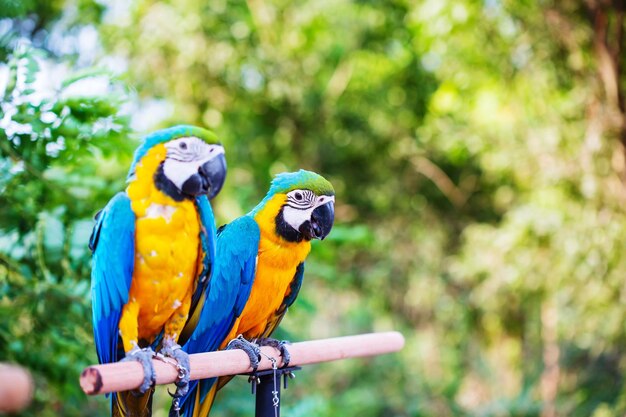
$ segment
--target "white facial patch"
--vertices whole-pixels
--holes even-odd
[[[295,190],[288,193],[288,202],[283,208],[283,217],[286,223],[296,230],[298,230],[303,223],[310,220],[313,211],[318,207],[335,200],[335,196],[326,196],[328,195],[316,196],[311,190]]]
[[[174,160],[170,160],[166,159],[163,166],[163,170],[166,177],[180,190],[182,190],[182,187],[186,180],[198,172],[199,167],[203,164],[199,163],[187,162],[182,162]]]
[[[310,219],[312,213],[315,208],[310,208],[305,210],[294,208],[286,205],[283,209],[283,217],[286,223],[296,230],[299,230],[300,226],[305,222]]]
[[[224,153],[224,149],[221,145],[213,144],[208,144],[202,140],[196,137],[182,137],[166,143],[167,155],[163,167],[163,171],[166,177],[180,190],[187,179],[196,174],[201,166],[212,159]]]

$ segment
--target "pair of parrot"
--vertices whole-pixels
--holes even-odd
[[[152,361],[157,351],[160,357],[170,357],[177,362],[179,376],[170,415],[191,417],[208,415],[216,393],[230,378],[190,381],[188,354],[235,347],[246,350],[254,369],[258,363],[258,344],[269,344],[280,348],[284,363],[288,362],[288,352],[282,343],[269,338],[296,297],[302,284],[305,259],[310,251],[312,239],[324,239],[331,230],[334,220],[334,191],[332,185],[320,175],[307,171],[280,174],[275,177],[266,196],[251,212],[216,230],[210,199],[220,192],[226,177],[225,150],[214,133],[198,127],[182,125],[159,131],[147,136],[135,153],[128,177],[127,191],[118,193],[96,216],[96,223],[89,244],[93,257],[91,288],[94,338],[100,364],[126,360],[138,361],[143,365],[144,379],[138,391],[114,393],[111,397],[111,411],[113,416],[150,416],[155,377]]]

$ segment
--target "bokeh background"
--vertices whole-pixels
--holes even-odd
[[[91,336],[88,239],[94,213],[122,188],[132,153],[142,134],[182,121],[211,128],[224,140],[230,170],[225,189],[213,203],[221,225],[245,213],[262,198],[273,174],[302,167],[320,172],[332,181],[337,191],[337,223],[328,239],[314,245],[300,297],[284,321],[279,336],[297,340],[396,329],[403,332],[408,342],[400,354],[307,367],[283,397],[283,414],[290,416],[619,416],[626,414],[626,219],[625,2],[621,0],[483,0],[316,0],[180,1],[116,0],[0,0],[0,360],[26,365],[36,375],[36,400],[23,416],[107,415],[106,399],[84,397],[76,382],[81,369],[97,360]],[[215,416],[251,416],[254,402],[243,379],[228,386],[218,398]],[[161,391],[154,416],[166,416],[167,396]]]

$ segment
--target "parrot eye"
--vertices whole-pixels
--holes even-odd
[[[298,192],[299,193],[296,193],[294,197],[295,197],[296,200],[301,201],[302,199],[302,194]]]
[[[179,147],[184,150],[188,149],[187,148],[187,146],[186,142],[180,142]]]

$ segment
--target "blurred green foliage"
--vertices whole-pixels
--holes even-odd
[[[624,146],[626,139],[622,34],[625,21],[618,2],[425,0],[409,1],[283,0],[158,2],[139,0],[129,3],[51,3],[52,14],[12,14],[11,28],[30,18],[52,34],[59,23],[70,35],[75,28],[96,24],[103,63],[123,70],[122,81],[135,91],[133,113],[144,128],[186,122],[214,128],[225,144],[230,168],[225,189],[213,204],[222,223],[249,211],[263,196],[273,173],[304,167],[327,175],[337,190],[337,223],[328,240],[314,244],[301,297],[282,323],[281,336],[296,340],[391,329],[402,330],[408,341],[402,353],[366,360],[344,361],[305,369],[283,398],[284,413],[289,415],[430,416],[617,416],[626,413],[626,285],[626,263],[621,255],[626,243]],[[87,240],[91,215],[121,188],[132,146],[127,120],[118,112],[124,99],[119,80],[113,93],[70,100],[61,91],[41,104],[28,101],[27,80],[3,97],[2,129],[10,120],[27,130],[2,131],[0,186],[0,359],[14,360],[36,370],[41,388],[32,412],[71,415],[106,413],[105,399],[84,400],[75,383],[79,369],[95,357],[90,339]],[[12,52],[9,68],[25,67],[25,79],[45,60],[80,63],[80,47],[64,55],[44,36],[39,44],[57,57],[39,57],[6,41]],[[252,415],[252,400],[243,381],[235,381],[218,396],[216,415]],[[165,415],[166,395],[161,395],[157,416]]]
[[[123,186],[123,173],[116,163],[111,163],[118,153],[128,153],[136,144],[129,142],[128,116],[120,115],[119,108],[126,95],[121,87],[114,88],[107,77],[103,80],[110,93],[97,95],[74,95],[70,89],[82,81],[92,82],[98,72],[90,71],[75,75],[60,83],[57,90],[48,91],[42,86],[41,67],[55,64],[40,50],[36,50],[22,44],[11,53],[7,65],[7,82],[2,101],[0,140],[0,317],[0,359],[17,362],[34,371],[37,384],[35,403],[31,410],[34,415],[81,415],[90,408],[76,383],[76,377],[84,367],[95,360],[93,349],[85,348],[93,343],[88,319],[90,315],[89,251],[85,245],[92,228],[91,218],[98,206],[105,204],[110,197],[111,190]]]

